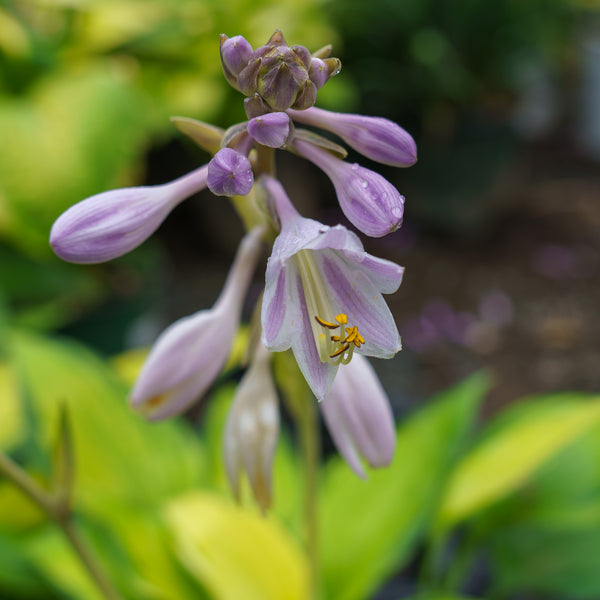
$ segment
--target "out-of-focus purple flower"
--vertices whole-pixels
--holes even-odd
[[[590,270],[586,264],[585,257],[574,248],[568,246],[557,244],[544,244],[537,248],[532,257],[532,266],[538,273],[550,279],[561,280],[575,279],[580,277],[584,277],[588,274]]]
[[[75,263],[86,264],[101,263],[123,255],[137,247],[153,234],[173,208],[185,199],[206,187],[208,166],[204,166],[172,182],[162,185],[125,188],[103,192],[81,201],[70,208],[58,218],[51,229],[50,244],[56,254],[64,260]]]
[[[306,141],[296,138],[292,146],[298,153],[312,162],[326,173],[334,184],[341,209],[350,222],[362,232],[372,237],[381,237],[396,230],[401,226],[404,212],[404,198],[390,182],[380,175],[355,163],[351,164],[343,161],[324,149]]]
[[[494,325],[505,325],[511,322],[514,317],[514,303],[506,293],[501,290],[491,290],[482,297],[479,304],[479,312],[483,320]]]
[[[236,391],[226,424],[224,435],[224,456],[227,475],[235,496],[240,500],[240,478],[242,469],[246,472],[254,495],[261,508],[266,511],[271,503],[271,468],[279,433],[279,416],[277,395],[270,371],[270,352],[260,345],[248,370],[242,379]]]
[[[131,393],[130,403],[150,420],[158,420],[181,413],[202,396],[212,384],[223,367],[238,327],[243,300],[262,249],[262,228],[257,227],[247,234],[241,243],[220,296],[212,309],[201,311],[177,321],[163,332],[153,347]]]
[[[393,458],[396,440],[393,414],[387,397],[372,366],[366,358],[358,354],[350,364],[340,367],[327,397],[320,405],[323,416],[337,449],[357,475],[366,478],[361,458],[365,460],[372,467],[380,467],[387,466]]]
[[[397,124],[385,118],[339,113],[312,107],[302,111],[288,111],[294,120],[333,132],[358,152],[370,159],[388,165],[399,167],[407,167],[415,164],[417,160],[417,149],[414,140],[410,134]]]
[[[289,142],[291,128],[290,117],[284,112],[276,112],[272,113],[268,113],[252,119],[248,122],[247,129],[249,135],[258,143],[273,148],[281,148],[286,146]]]
[[[262,309],[263,342],[270,351],[283,351],[291,347],[301,371],[316,397],[321,400],[326,396],[340,363],[348,363],[355,352],[381,358],[392,358],[401,348],[400,338],[393,318],[381,294],[395,292],[401,283],[403,268],[391,262],[367,254],[357,236],[342,226],[328,227],[316,221],[300,217],[279,182],[271,177],[263,176],[259,183],[265,190],[281,223],[281,231],[276,239],[267,265],[265,290]]]
[[[244,37],[240,35],[229,38],[224,34],[221,34],[220,41],[220,55],[224,73],[227,80],[235,89],[239,90],[237,82],[237,77],[242,70],[247,66],[248,62],[252,56],[253,50],[251,46]]]
[[[208,165],[208,177],[207,181],[208,187],[215,195],[224,196],[234,196],[238,195],[243,196],[249,193],[254,183],[254,178],[251,163],[245,155],[230,148],[224,148],[217,152]]]

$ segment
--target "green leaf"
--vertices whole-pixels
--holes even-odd
[[[483,374],[477,374],[434,399],[428,406],[403,423],[398,430],[397,445],[394,462],[387,468],[371,472],[368,481],[361,480],[339,459],[333,460],[327,469],[321,494],[320,527],[322,574],[325,598],[334,597],[338,600],[356,600],[368,597],[384,579],[408,560],[411,550],[424,530],[437,501],[438,494],[454,457],[471,427],[480,402],[488,388],[488,378]]]
[[[580,395],[562,396],[549,400],[515,408],[515,415],[512,419],[509,411],[500,418],[504,425],[491,424],[489,433],[484,432],[483,439],[454,469],[438,515],[437,527],[444,529],[472,515],[483,508],[509,495],[521,486],[548,460],[600,421],[600,398],[593,401],[582,400]]]
[[[546,524],[527,522],[517,523],[495,530],[486,545],[490,555],[495,593],[507,595],[517,593],[550,595],[554,597],[596,600],[600,595],[600,570],[597,565],[600,554],[600,499],[596,504],[588,507],[574,506],[569,510],[547,515]]]
[[[112,503],[130,503],[140,508],[157,506],[165,499],[200,484],[204,470],[204,450],[196,436],[182,420],[171,420],[159,423],[148,423],[130,409],[127,402],[128,389],[107,365],[86,349],[74,343],[54,341],[30,334],[14,334],[13,341],[16,367],[30,404],[32,435],[46,454],[50,453],[62,404],[68,407],[72,428],[77,477],[75,501],[78,506],[96,513],[110,513]]]

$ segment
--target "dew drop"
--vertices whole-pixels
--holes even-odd
[[[368,183],[367,182],[363,180],[361,183],[361,186],[366,189],[368,187]]]
[[[359,167],[358,163],[353,163],[355,164],[352,164],[351,168],[353,171],[357,171]]]

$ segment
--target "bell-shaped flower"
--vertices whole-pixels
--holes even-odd
[[[262,227],[254,229],[242,240],[220,296],[211,310],[203,310],[175,322],[163,332],[154,345],[131,392],[130,401],[132,406],[140,411],[148,420],[156,420],[182,413],[205,393],[215,380],[225,363],[238,327],[243,301],[255,267],[262,250]]]
[[[272,351],[281,351],[291,348],[304,377],[318,400],[324,399],[333,381],[339,364],[350,362],[354,352],[381,358],[391,358],[402,348],[396,324],[381,294],[395,292],[401,283],[403,268],[389,261],[377,258],[365,252],[358,237],[341,225],[329,227],[313,220],[301,217],[291,203],[280,183],[271,177],[263,176],[259,185],[263,185],[281,224],[281,231],[276,239],[267,265],[265,290],[262,307],[263,344]]]
[[[399,167],[409,167],[417,162],[417,149],[413,138],[409,133],[393,121],[383,118],[333,112],[314,107],[303,111],[289,110],[290,116],[296,121],[324,129],[337,135],[356,151],[370,159],[387,165]]]
[[[75,263],[86,264],[101,263],[123,255],[137,247],[153,234],[174,207],[190,196],[206,187],[207,183],[208,166],[205,165],[180,178],[169,183],[160,185],[125,188],[100,193],[75,204],[58,218],[51,229],[50,244],[56,254],[64,260]]]
[[[404,198],[391,183],[377,173],[359,165],[345,162],[318,145],[296,138],[291,146],[300,154],[312,162],[326,173],[334,185],[341,209],[350,222],[362,232],[372,237],[381,237],[399,228],[402,222],[404,209]]]
[[[257,143],[273,148],[281,148],[286,146],[289,142],[292,129],[289,116],[284,112],[269,113],[250,119],[247,126],[248,133]]]
[[[320,405],[323,416],[336,447],[346,461],[359,476],[366,477],[361,458],[365,460],[372,468],[387,466],[393,458],[396,440],[393,415],[388,398],[373,368],[367,359],[359,355],[354,358],[351,363],[340,368],[327,397]]]
[[[245,155],[230,148],[224,148],[217,152],[208,165],[208,173],[207,184],[210,191],[219,196],[246,196],[250,191],[254,183],[254,178],[251,163]]]
[[[260,343],[252,362],[237,388],[225,427],[223,448],[227,476],[235,496],[240,499],[240,486],[241,472],[245,471],[255,498],[262,509],[267,511],[271,502],[271,469],[279,432],[279,415],[277,395],[270,370],[270,361],[271,353]]]

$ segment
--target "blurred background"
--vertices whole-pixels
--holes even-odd
[[[394,361],[378,361],[377,368],[399,419],[428,405],[428,398],[485,367],[493,382],[478,414],[490,420],[525,396],[563,391],[596,392],[600,391],[600,6],[592,0],[452,0],[278,0],[4,0],[0,9],[0,299],[2,331],[16,329],[51,339],[73,338],[105,358],[151,343],[167,323],[214,303],[242,233],[242,226],[227,200],[203,193],[177,207],[154,237],[131,254],[106,265],[80,267],[63,263],[50,252],[47,239],[52,223],[67,207],[88,196],[110,188],[170,181],[210,159],[170,125],[169,116],[186,116],[226,127],[245,118],[241,98],[223,79],[218,52],[218,34],[243,35],[257,48],[279,27],[289,42],[314,50],[330,42],[344,69],[319,92],[319,107],[382,116],[398,122],[416,138],[420,161],[410,169],[382,168],[354,155],[349,158],[383,173],[407,197],[403,229],[382,239],[365,240],[366,250],[406,266],[404,285],[389,301],[403,338],[404,350]],[[585,540],[569,530],[579,562],[557,584],[539,583],[567,554],[553,556],[536,575],[534,564],[520,577],[514,575],[510,556],[531,556],[547,544],[543,536],[527,551],[528,538],[481,542],[463,590],[476,595],[490,593],[489,555],[499,562],[498,572],[506,575],[494,593],[503,598],[600,598],[600,564],[585,563],[591,552],[600,557],[600,441],[596,433],[585,468],[596,530]],[[332,185],[323,174],[299,158],[279,153],[277,166],[283,183],[303,214],[333,224],[341,220]],[[378,586],[380,599],[406,597],[413,592],[419,545],[409,562]]]

